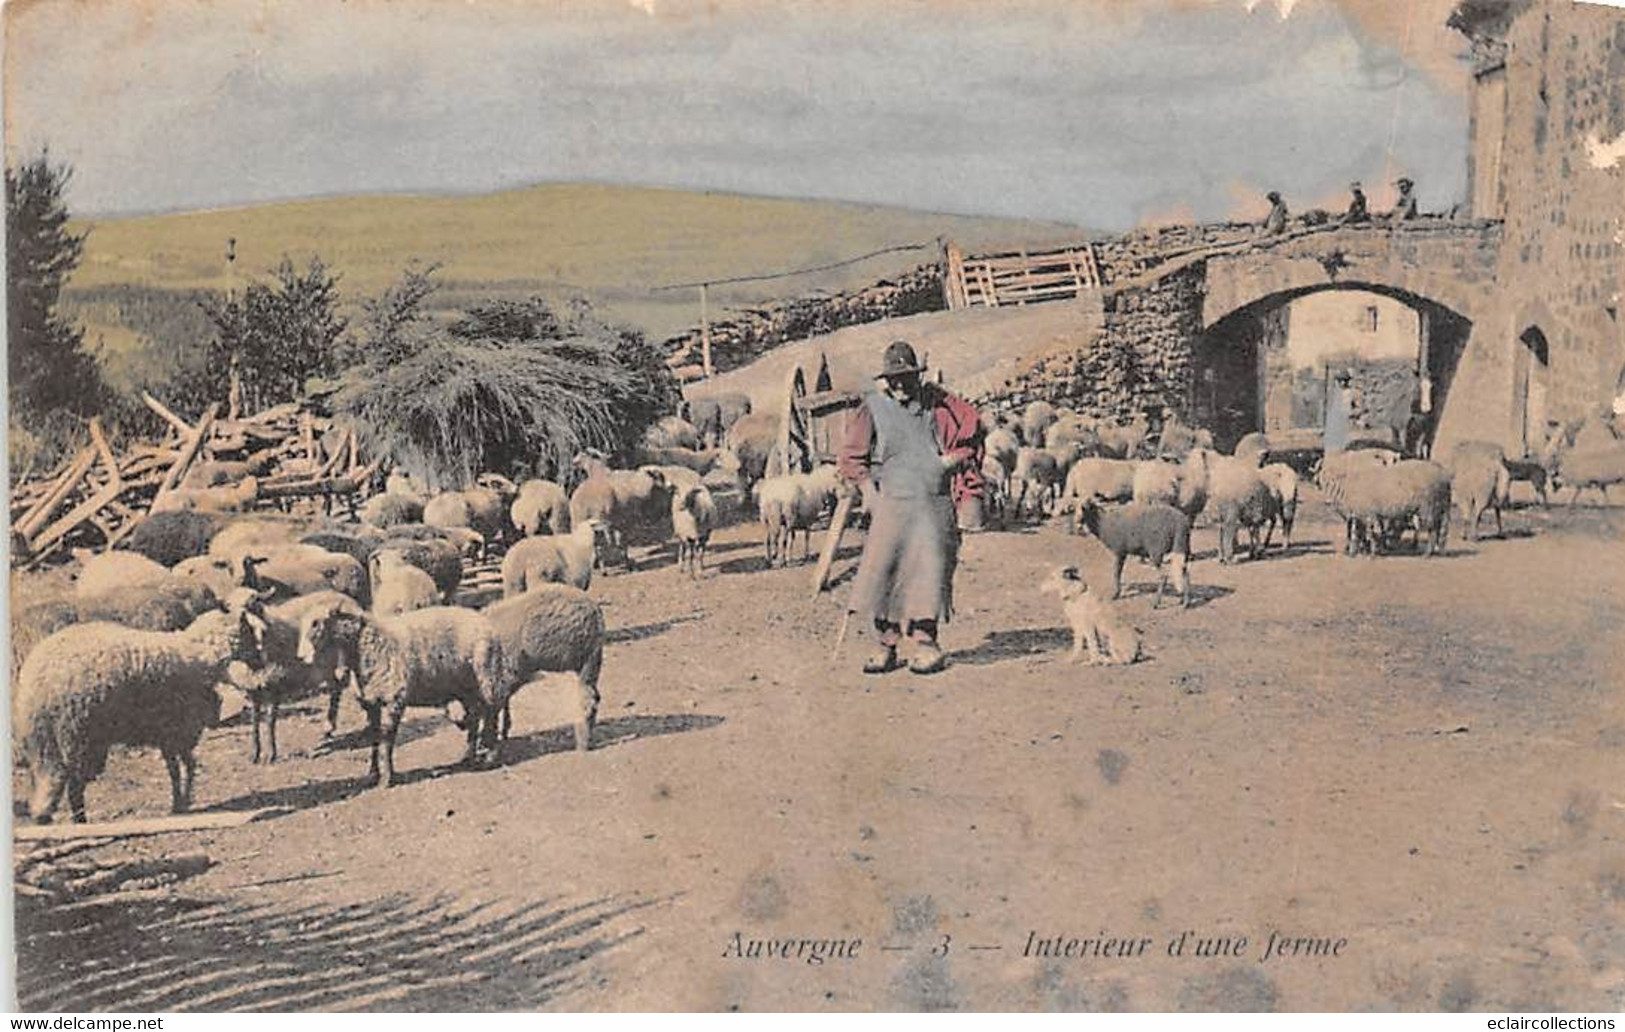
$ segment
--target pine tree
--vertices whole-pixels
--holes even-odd
[[[37,425],[46,418],[65,412],[88,416],[97,412],[104,398],[98,367],[84,347],[83,331],[60,316],[57,309],[62,288],[82,257],[84,236],[70,233],[64,193],[72,173],[67,165],[52,165],[47,151],[20,167],[5,169],[8,312],[8,369],[13,412],[25,424]]]

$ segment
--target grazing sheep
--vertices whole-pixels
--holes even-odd
[[[741,499],[752,496],[752,487],[766,475],[770,460],[777,446],[780,426],[780,419],[773,414],[753,412],[740,418],[728,432],[727,449],[737,460],[736,478]]]
[[[231,487],[179,488],[157,495],[150,508],[149,513],[190,511],[221,513],[246,511],[251,508],[258,498],[259,483],[256,477],[248,477]]]
[[[393,549],[383,548],[374,553],[369,562],[370,584],[373,612],[382,616],[389,616],[437,605],[442,601],[442,591],[430,575],[409,562],[402,553]]]
[[[254,517],[233,520],[218,532],[211,541],[206,554],[230,558],[269,547],[279,547],[295,543],[304,532],[305,523],[288,519],[267,517]]]
[[[1185,423],[1177,412],[1169,410],[1158,435],[1155,456],[1159,458],[1172,458],[1185,455],[1197,446],[1195,431]]]
[[[252,558],[259,560],[256,569],[259,580],[278,602],[296,595],[334,589],[365,605],[368,601],[368,582],[365,568],[354,557],[331,552],[312,545],[289,544],[260,549]]]
[[[1071,530],[1076,531],[1078,509],[1081,503],[1093,498],[1109,502],[1130,502],[1133,498],[1134,465],[1131,461],[1090,457],[1079,460],[1068,474],[1057,511],[1068,514]]]
[[[1505,536],[1501,509],[1510,494],[1510,475],[1506,467],[1502,447],[1491,442],[1477,441],[1461,441],[1453,447],[1447,466],[1451,471],[1451,493],[1457,507],[1468,539],[1474,541],[1478,540],[1478,522],[1486,510],[1494,510],[1498,536]]]
[[[1128,426],[1122,426],[1112,423],[1104,423],[1096,429],[1100,452],[1104,456],[1113,458],[1130,459],[1138,458],[1149,433],[1149,420],[1144,412],[1136,412]]]
[[[519,535],[526,537],[543,534],[561,534],[569,532],[569,496],[563,487],[551,480],[533,479],[523,483],[510,507],[510,518]]]
[[[421,498],[387,491],[368,499],[361,507],[359,517],[363,523],[381,529],[389,529],[404,523],[417,523],[423,519],[425,504]]]
[[[1132,500],[1136,502],[1157,502],[1174,505],[1194,521],[1208,502],[1209,478],[1207,453],[1201,449],[1193,448],[1186,454],[1181,464],[1162,460],[1147,460],[1133,463]],[[1103,460],[1113,462],[1128,460]]]
[[[667,541],[671,491],[662,474],[655,470],[630,471],[609,469],[597,459],[577,457],[590,474],[571,494],[570,512],[572,527],[590,519],[598,521],[615,553],[622,556],[628,570],[635,566],[626,547],[632,542]]]
[[[336,735],[339,704],[345,683],[340,673],[345,657],[333,648],[320,653],[314,662],[306,663],[298,658],[299,631],[306,618],[315,615],[344,612],[359,616],[361,609],[350,597],[337,592],[325,591],[298,597],[271,607],[264,612],[263,665],[257,670],[233,669],[229,682],[246,696],[251,706],[253,729],[251,763],[274,762],[278,759],[277,727],[281,705],[320,694],[328,696],[327,723],[322,740],[329,741]],[[265,723],[268,749],[262,749],[261,726]]]
[[[375,551],[382,546],[387,537],[385,530],[365,525],[352,525],[346,530],[318,530],[299,537],[296,543],[316,546],[331,552],[347,555],[364,564],[368,562]]]
[[[1018,453],[1016,464],[1009,480],[1013,514],[1020,520],[1029,512],[1044,513],[1054,510],[1062,479],[1059,465],[1054,455],[1040,448],[1025,445]]]
[[[203,586],[218,598],[226,597],[235,588],[246,586],[244,568],[240,561],[220,556],[203,555],[184,560],[171,571],[175,579]]]
[[[803,562],[809,557],[811,532],[818,520],[831,508],[841,488],[841,482],[835,467],[826,465],[807,473],[795,473],[765,478],[758,486],[758,514],[764,529],[764,544],[768,566],[788,564],[788,554],[796,531],[802,531],[804,536]]]
[[[1551,475],[1551,468],[1539,459],[1508,459],[1504,461],[1509,480],[1509,492],[1507,501],[1510,505],[1510,484],[1514,482],[1528,482],[1543,508],[1549,508],[1547,485]]]
[[[1250,432],[1242,437],[1232,450],[1232,457],[1237,459],[1251,462],[1255,466],[1262,466],[1270,450],[1270,445],[1265,434],[1258,432]]]
[[[451,603],[461,583],[464,567],[464,558],[459,548],[451,542],[440,538],[429,537],[420,539],[390,537],[378,547],[395,552],[408,564],[427,574],[432,579],[444,602]]]
[[[598,682],[602,667],[605,626],[601,607],[586,593],[565,585],[543,584],[515,598],[493,604],[485,614],[511,666],[515,686],[503,701],[499,737],[507,739],[511,724],[509,698],[538,674],[574,672],[577,676],[579,708],[575,725],[575,748],[582,753],[591,749],[600,698]]]
[[[636,467],[657,466],[663,468],[679,468],[702,477],[723,465],[725,452],[719,449],[691,450],[676,448],[656,448],[642,447],[636,450]]]
[[[717,516],[714,498],[704,485],[698,484],[679,486],[672,499],[672,524],[678,543],[678,567],[696,578],[704,573],[704,557]]]
[[[1602,494],[1605,505],[1609,503],[1608,487],[1625,482],[1625,442],[1615,441],[1583,449],[1578,446],[1559,455],[1553,483],[1556,490],[1571,486],[1575,491],[1570,503],[1571,510],[1576,504],[1581,490],[1593,486]]]
[[[1389,465],[1372,465],[1322,483],[1329,503],[1345,520],[1344,554],[1351,556],[1364,549],[1373,554],[1397,541],[1405,527],[1416,524],[1419,535],[1426,533],[1424,548],[1429,556],[1443,549],[1448,531],[1451,496],[1451,477],[1449,471],[1428,461],[1405,460]]]
[[[679,416],[666,416],[647,428],[643,437],[644,446],[657,449],[678,449],[697,450],[702,447],[700,434],[695,426]]]
[[[583,591],[590,586],[596,555],[596,541],[601,524],[590,518],[578,522],[569,534],[535,536],[516,543],[504,557],[501,568],[504,598],[512,598],[541,583],[564,583]]]
[[[1234,562],[1237,539],[1242,525],[1247,528],[1250,540],[1249,556],[1253,559],[1262,558],[1264,551],[1264,529],[1279,518],[1277,498],[1251,456],[1239,458],[1214,455],[1209,461],[1209,501],[1219,522],[1219,562],[1227,565]]]
[[[395,781],[394,752],[401,719],[407,706],[443,708],[455,700],[468,715],[464,764],[474,766],[483,747],[495,748],[497,714],[515,685],[511,667],[487,617],[464,608],[443,606],[423,609],[388,618],[339,611],[310,614],[302,618],[297,653],[299,661],[315,665],[331,648],[344,658],[359,702],[367,716],[372,749],[368,776],[384,789]],[[379,764],[380,744],[384,754],[381,778]]]
[[[452,529],[461,528],[472,530],[480,535],[487,551],[491,544],[507,539],[508,512],[512,495],[505,480],[488,474],[483,477],[491,486],[477,486],[463,491],[445,492],[429,500],[424,506],[422,519],[426,525]]]
[[[400,470],[392,470],[385,479],[384,490],[386,494],[417,500],[420,506],[429,493],[425,485],[415,477]]]
[[[1056,422],[1046,431],[1046,447],[1051,448],[1072,446],[1079,456],[1092,454],[1099,450],[1099,442],[1094,422],[1084,417],[1071,414],[1057,416]]]
[[[125,552],[111,552],[100,554],[90,554],[81,550],[78,554],[83,556],[82,566],[75,580],[75,596],[81,600],[88,600],[122,588],[143,587],[155,587],[170,580],[172,572],[156,562],[143,556]]]
[[[1044,448],[1049,427],[1055,423],[1057,417],[1054,407],[1046,401],[1036,400],[1029,403],[1023,413],[1021,426],[1023,439],[1028,447]]]
[[[185,559],[206,554],[211,540],[225,524],[225,518],[218,514],[193,511],[176,511],[149,515],[138,523],[120,546],[122,550],[143,556],[171,568]]]
[[[1004,525],[1008,500],[1007,470],[999,459],[991,455],[984,455],[982,470],[984,482],[984,506],[987,519],[992,525]]]
[[[984,477],[1007,488],[1010,478],[1014,471],[1021,445],[1020,439],[1015,432],[1001,420],[998,425],[987,433],[984,443],[984,453],[986,458],[997,464],[999,470],[996,478],[988,476],[988,468],[984,465]]]
[[[731,392],[716,395],[712,397],[683,401],[678,414],[690,423],[706,446],[714,448],[720,446],[732,428],[742,419],[752,413],[752,404],[749,397],[743,393]]]
[[[1283,549],[1290,549],[1301,484],[1296,471],[1290,466],[1283,463],[1274,463],[1263,466],[1259,473],[1274,497],[1276,514],[1265,534],[1265,548],[1267,548],[1274,531],[1275,524],[1279,522],[1283,532]]]
[[[259,663],[265,623],[253,613],[253,592],[239,592],[229,599],[227,611],[205,613],[184,630],[168,632],[142,631],[101,622],[71,626],[40,642],[23,665],[13,695],[13,732],[19,758],[32,776],[29,813],[37,823],[49,823],[65,791],[74,822],[86,822],[84,787],[103,772],[112,745],[156,746],[163,756],[171,783],[173,811],[182,813],[190,807],[195,771],[195,749],[204,729],[219,722],[221,701],[215,687],[232,663]]]
[[[1122,570],[1127,557],[1133,555],[1143,557],[1160,571],[1155,607],[1160,608],[1170,571],[1162,564],[1167,559],[1180,589],[1183,606],[1190,606],[1191,586],[1188,565],[1190,561],[1190,519],[1169,505],[1136,503],[1103,508],[1098,498],[1086,497],[1080,501],[1077,523],[1110,552],[1113,561],[1110,600],[1120,597]]]

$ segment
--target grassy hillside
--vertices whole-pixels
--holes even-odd
[[[189,213],[84,221],[78,227],[90,230],[83,262],[69,292],[124,285],[179,291],[225,287],[225,240],[236,237],[239,276],[261,276],[285,254],[301,265],[314,253],[342,275],[341,286],[349,300],[376,294],[412,259],[441,263],[446,305],[478,296],[586,295],[614,318],[641,326],[657,340],[698,322],[697,291],[654,292],[655,285],[765,273],[822,264],[891,246],[931,242],[940,234],[970,244],[1077,240],[1087,232],[1064,224],[949,216],[882,207],[600,185],[556,184],[475,196],[356,196]],[[715,289],[712,302],[719,308],[863,284],[936,257],[933,249],[886,256],[823,274]]]

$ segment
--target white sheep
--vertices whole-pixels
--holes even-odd
[[[402,552],[384,547],[370,557],[372,611],[380,615],[389,616],[437,605],[442,599],[442,591],[431,575],[410,562]]]
[[[227,487],[185,488],[172,489],[155,497],[148,513],[183,511],[212,512],[240,512],[251,508],[258,498],[259,482],[256,477],[246,477],[236,485]]]
[[[569,534],[535,536],[516,543],[505,555],[501,568],[504,598],[512,598],[541,583],[564,583],[585,591],[590,585],[597,552],[596,542],[601,526],[594,518],[580,522]]]
[[[1292,467],[1283,463],[1270,463],[1260,469],[1260,476],[1275,498],[1276,515],[1265,534],[1265,549],[1269,545],[1276,523],[1280,523],[1283,533],[1283,548],[1290,549],[1292,535],[1301,487],[1300,478]]]
[[[380,529],[389,529],[404,523],[416,523],[422,521],[425,505],[423,497],[386,490],[383,494],[374,495],[362,505],[359,514],[361,522]]]
[[[65,791],[74,822],[86,822],[84,787],[103,772],[112,745],[151,746],[160,749],[170,778],[173,811],[182,813],[190,807],[196,766],[195,749],[204,729],[219,722],[221,701],[215,687],[233,663],[257,664],[261,657],[265,622],[254,613],[254,593],[244,590],[230,597],[226,611],[205,613],[184,630],[169,632],[142,631],[107,623],[78,624],[55,633],[35,647],[20,671],[13,699],[13,731],[19,757],[33,777],[28,812],[36,822],[49,823]]]
[[[1207,452],[1198,447],[1187,450],[1182,462],[1155,460],[1135,462],[1131,498],[1134,502],[1170,504],[1178,508],[1194,521],[1208,503],[1209,475]]]
[[[487,617],[460,607],[439,606],[384,619],[368,613],[324,612],[305,616],[301,623],[297,658],[312,665],[331,649],[343,656],[357,699],[367,716],[372,749],[368,776],[385,789],[395,781],[394,750],[401,720],[408,706],[443,708],[456,701],[468,716],[464,764],[474,766],[484,748],[495,749],[497,729],[496,720],[516,682],[510,665]],[[384,760],[380,778],[379,753],[382,744]]]
[[[1067,515],[1072,530],[1076,531],[1079,508],[1093,498],[1108,502],[1128,502],[1133,500],[1135,466],[1133,462],[1126,460],[1085,457],[1076,462],[1067,477],[1056,512]]]
[[[508,700],[525,684],[541,673],[576,673],[579,705],[575,726],[575,748],[582,753],[591,749],[600,698],[598,682],[602,667],[605,625],[601,607],[586,593],[565,585],[543,584],[515,598],[493,604],[485,613],[510,665],[514,686],[501,706],[500,738],[507,739],[511,723]]]
[[[1464,533],[1469,540],[1478,540],[1478,524],[1485,511],[1494,510],[1498,536],[1504,536],[1502,509],[1510,495],[1510,475],[1501,446],[1485,441],[1460,441],[1452,450],[1447,466],[1451,471],[1451,493],[1465,528]]]
[[[833,504],[843,485],[835,468],[826,464],[808,473],[787,474],[763,478],[756,487],[759,518],[764,530],[764,544],[768,565],[787,565],[789,552],[796,530],[804,534],[803,562],[810,553],[811,531],[818,520]]]
[[[75,579],[74,595],[81,600],[91,600],[115,591],[138,587],[155,587],[170,581],[172,572],[151,559],[133,553],[116,551],[99,554],[82,553],[82,565]]]
[[[1029,512],[1046,513],[1053,510],[1063,480],[1058,462],[1053,454],[1034,446],[1023,446],[1018,453],[1015,467],[1010,478],[1009,485],[1013,514],[1020,520]]]
[[[562,486],[550,480],[533,479],[523,482],[510,507],[510,519],[519,534],[527,537],[542,534],[564,534],[570,530],[568,494]]]
[[[678,567],[697,579],[704,572],[704,556],[717,516],[715,501],[709,490],[702,484],[696,483],[685,487],[680,486],[674,494],[672,504],[672,524],[678,543]]]
[[[1250,539],[1250,558],[1262,558],[1264,547],[1264,527],[1272,525],[1278,514],[1276,495],[1269,487],[1252,457],[1239,458],[1216,455],[1209,458],[1209,501],[1219,522],[1219,560],[1221,564],[1233,564],[1240,527],[1246,526]]]

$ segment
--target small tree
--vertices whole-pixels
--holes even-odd
[[[19,168],[5,168],[9,376],[12,411],[25,422],[39,427],[48,417],[70,412],[84,417],[96,413],[105,395],[94,358],[84,349],[83,332],[58,314],[60,291],[82,256],[84,237],[67,230],[69,215],[63,196],[72,174],[69,166],[52,164],[46,152]]]
[[[338,367],[337,346],[347,324],[337,313],[338,301],[337,278],[318,257],[313,257],[306,271],[300,273],[286,256],[272,273],[273,282],[251,284],[239,297],[201,302],[217,332],[201,388],[210,400],[223,399],[231,388],[233,372],[239,378],[244,409],[253,411],[299,397],[311,377],[331,377]]]

